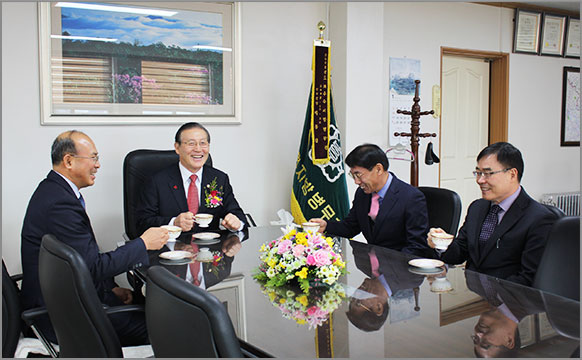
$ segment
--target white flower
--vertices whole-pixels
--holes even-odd
[[[274,277],[276,274],[275,270],[273,268],[269,268],[266,273],[266,275],[270,278]]]

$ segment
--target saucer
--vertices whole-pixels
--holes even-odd
[[[220,234],[215,233],[211,232],[199,232],[201,233],[197,233],[193,234],[193,237],[200,240],[210,240],[215,239],[220,237]]]
[[[436,249],[443,250],[447,250],[448,248],[448,246],[435,246]]]
[[[220,243],[220,239],[215,239],[203,240],[197,239],[199,240],[195,240],[191,241],[195,244],[200,245],[211,245],[215,244]]]
[[[159,257],[169,260],[180,260],[186,258],[190,258],[194,255],[191,252],[187,251],[169,251],[159,254]]]
[[[445,269],[439,268],[426,269],[410,266],[409,265],[408,270],[408,271],[414,274],[421,275],[430,275],[442,273]]]
[[[426,259],[420,258],[422,259],[413,259],[408,262],[409,265],[419,268],[426,269],[432,269],[440,267],[444,265],[444,262],[439,260],[433,259]]]

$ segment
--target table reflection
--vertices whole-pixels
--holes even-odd
[[[252,278],[259,264],[259,249],[261,245],[282,235],[279,227],[257,227],[243,233],[220,232],[220,242],[206,246],[222,257],[213,267],[213,262],[201,263],[202,274],[201,285],[225,303],[239,338],[276,357],[371,357],[380,358],[403,357],[499,357],[503,356],[534,357],[567,357],[579,351],[579,302],[571,300],[453,266],[427,270],[409,267],[408,262],[413,256],[392,250],[344,239],[336,239],[336,245],[342,248],[341,255],[347,266],[348,274],[339,278],[333,293],[313,288],[307,296],[299,290],[285,287],[266,288]],[[193,282],[192,259],[180,264],[160,263],[159,253],[170,250],[170,245],[162,250],[150,252],[150,265],[162,265],[184,279]],[[196,252],[191,233],[182,235],[172,248]],[[147,269],[137,271],[144,280]]]

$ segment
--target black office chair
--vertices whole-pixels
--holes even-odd
[[[580,339],[580,304],[566,299],[565,298],[546,293],[542,293],[542,297],[546,314],[549,322],[553,329],[560,335],[571,339],[578,340]]]
[[[43,236],[39,256],[39,276],[42,294],[60,347],[60,357],[123,357],[122,349],[114,328],[107,315],[124,311],[144,311],[143,306],[129,305],[104,308],[100,301],[88,268],[83,259],[73,248],[58,240],[52,235],[48,234]]]
[[[20,298],[20,290],[17,284],[22,278],[22,274],[10,276],[6,268],[4,261],[2,259],[2,319],[3,323],[2,328],[2,346],[3,358],[9,358],[14,357],[20,338],[21,333],[28,332],[28,326],[38,336],[39,345],[43,346],[52,357],[57,357],[57,352],[50,344],[41,332],[35,327],[34,322],[39,316],[47,314],[46,309],[40,308],[30,309],[23,313],[21,309]],[[24,324],[22,318],[27,320]]]
[[[580,295],[580,217],[576,217],[567,216],[559,219],[555,222],[548,236],[547,243],[534,279],[533,286],[544,291],[573,299],[579,301]]]
[[[156,357],[171,358],[194,357],[212,358],[221,357],[243,357],[239,342],[228,314],[223,304],[213,295],[204,290],[177,277],[165,268],[158,266],[152,266],[147,272],[146,301],[146,320],[152,347]]]
[[[546,208],[552,212],[558,219],[562,217],[566,216],[566,215],[562,210],[555,206],[548,204],[543,204]]]
[[[433,228],[440,227],[446,232],[455,236],[459,225],[462,206],[460,196],[455,192],[451,190],[443,188],[425,187],[417,187],[425,196],[427,204],[429,223],[429,227]]]

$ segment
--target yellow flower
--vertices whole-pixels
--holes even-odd
[[[334,262],[337,266],[341,268],[345,268],[345,264],[339,257],[337,258],[336,258]]]
[[[276,266],[277,262],[275,259],[271,258],[268,262],[267,264],[272,268]]]
[[[263,252],[267,251],[267,248],[264,243],[260,248],[260,251]]]
[[[272,291],[268,293],[269,298],[272,303],[274,301],[276,297],[276,293],[273,291]]]
[[[303,305],[303,306],[307,307],[308,303],[308,299],[306,295],[302,295],[298,297],[295,299]]]
[[[296,322],[301,325],[305,324],[306,323],[305,319],[297,319]]]
[[[306,234],[302,232],[301,232],[296,235],[296,242],[297,244],[306,246],[308,245],[307,241]]]
[[[287,300],[283,298],[282,297],[279,301],[280,304],[284,304],[286,301]]]
[[[330,247],[333,247],[334,243],[331,237],[328,237],[325,239],[327,243]]]
[[[306,279],[307,275],[307,271],[308,271],[307,267],[304,267],[301,269],[302,270],[297,272],[294,274],[302,279]]]

